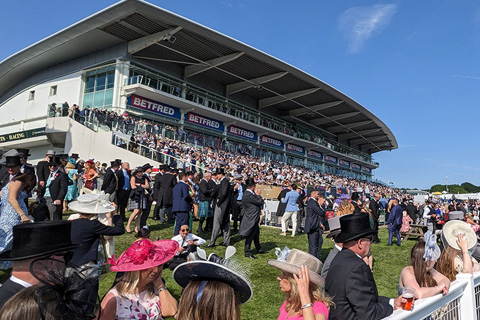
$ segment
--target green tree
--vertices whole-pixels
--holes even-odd
[[[476,186],[471,183],[467,182],[465,182],[461,184],[461,187],[468,193],[475,193],[480,192],[480,187]]]
[[[459,194],[470,193],[463,188],[457,184],[452,184],[454,185],[448,185],[448,192],[451,193],[456,194],[461,193]],[[441,192],[446,191],[446,187],[445,185],[437,184],[435,185],[434,185],[430,188],[430,192]]]

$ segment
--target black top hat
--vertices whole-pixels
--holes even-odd
[[[255,185],[256,185],[254,178],[247,178],[245,182],[245,184],[247,188],[252,186]]]
[[[49,157],[48,166],[56,165],[60,165],[61,164],[60,159],[58,156],[51,156],[53,157]]]
[[[122,160],[120,159],[115,159],[115,162],[116,160],[118,164],[121,165],[122,164]]]
[[[360,199],[360,193],[356,192],[353,192],[351,196],[351,200],[354,201],[356,201]]]
[[[110,162],[111,163],[111,167],[120,166],[120,164],[115,160]]]
[[[12,249],[4,252],[0,254],[0,260],[7,260],[12,261],[23,260],[37,257],[48,256],[56,253],[68,251],[76,248],[80,246],[71,242],[71,222],[67,221],[44,221],[34,223],[17,225],[13,227],[13,236]]]
[[[367,213],[361,213],[357,214],[351,214],[340,217],[341,233],[334,239],[339,243],[343,243],[361,238],[375,233],[375,231],[370,227],[369,216]]]
[[[17,148],[17,152],[22,155],[22,156],[26,158],[27,157],[32,155],[30,154],[29,153],[29,149],[23,149]]]
[[[75,153],[72,153],[71,158],[76,159],[80,158],[79,157],[79,154]]]
[[[68,159],[68,154],[57,154],[56,156],[60,158],[61,159]]]
[[[211,174],[215,175],[222,174],[220,175],[225,175],[225,171],[224,168],[216,168],[214,172]]]
[[[168,170],[168,166],[164,164],[160,165],[159,168],[160,172],[162,170],[167,171]]]
[[[11,167],[22,166],[20,159],[20,156],[16,155],[18,156],[6,156],[6,161],[5,166],[7,167]]]
[[[151,169],[154,167],[148,163],[147,163],[142,166],[144,172],[145,171],[149,169]]]

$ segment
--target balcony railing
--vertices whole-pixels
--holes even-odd
[[[345,154],[356,159],[376,165],[372,160],[371,156],[367,154],[329,139],[323,138],[321,132],[311,129],[307,129],[299,125],[294,125],[284,121],[280,121],[274,117],[262,112],[227,99],[226,98],[190,84],[160,74],[138,66],[131,66],[131,72],[132,76],[125,80],[125,85],[141,84],[169,94],[233,116],[291,136],[316,143],[331,150]]]

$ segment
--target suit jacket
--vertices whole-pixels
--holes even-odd
[[[330,268],[331,263],[335,257],[340,251],[335,245],[334,247],[329,253],[323,265],[321,272],[321,277],[324,279],[326,279],[328,272]]]
[[[192,199],[189,194],[189,187],[183,182],[179,182],[174,186],[173,191],[173,201],[172,212],[188,212],[191,210],[192,206]]]
[[[63,201],[66,195],[68,188],[68,182],[69,178],[68,177],[64,172],[58,171],[55,175],[55,178],[51,183],[49,187],[50,197],[51,195],[52,200],[59,200]]]
[[[154,189],[159,191],[156,192],[156,197],[157,205],[162,206],[173,206],[173,189],[177,183],[177,179],[175,175],[169,174],[165,174],[156,179],[155,180],[155,184]]]
[[[408,204],[405,209],[410,217],[414,222],[415,223],[417,216],[418,210],[416,206],[412,204]]]
[[[239,234],[242,236],[247,237],[251,232],[259,223],[261,210],[263,206],[264,202],[261,196],[255,194],[248,190],[243,193],[242,204],[243,218],[240,225]]]
[[[306,212],[305,224],[304,229],[305,233],[315,232],[320,226],[320,225],[324,223],[325,217],[325,211],[318,203],[315,199],[310,198],[307,203]]]
[[[3,166],[0,170],[0,190],[8,184],[10,180],[9,178],[9,174],[7,170],[7,167]]]
[[[371,271],[367,264],[352,251],[348,249],[342,249],[335,257],[332,261],[326,279],[325,290],[328,295],[332,297],[336,307],[330,310],[329,320],[377,320],[388,316],[393,313],[393,308],[389,303],[389,298],[378,295],[376,284]]]
[[[155,175],[153,186],[153,193],[152,195],[154,200],[157,201],[157,198],[159,190],[158,188],[157,190],[157,186],[159,189],[160,183],[159,185],[159,180],[161,176],[166,175],[159,172]]]
[[[123,169],[119,168],[115,173],[118,179],[118,186],[117,190],[122,190],[125,182],[125,178],[123,174]],[[127,171],[127,174],[129,178],[129,180],[130,182],[131,177],[131,173]],[[131,189],[130,184],[129,182],[129,189],[129,190]]]
[[[370,201],[369,207],[371,211],[372,217],[375,221],[379,219],[379,217],[380,203],[374,199]]]
[[[0,310],[4,304],[14,295],[20,291],[25,288],[23,286],[12,281],[11,282],[10,277],[0,288]]]
[[[202,179],[199,184],[199,189],[198,200],[201,201],[210,201],[213,199],[215,188],[215,183],[211,180],[207,182],[205,179]]]
[[[113,194],[118,188],[118,177],[115,173],[111,168],[108,168],[106,172],[104,177],[103,182],[101,189],[103,191],[107,194]]]
[[[221,209],[222,213],[229,213],[229,210],[231,206],[231,201],[233,193],[233,186],[229,184],[231,183],[229,181],[225,176],[225,178],[221,180],[220,184],[218,186],[218,191],[216,199],[216,205]]]
[[[287,205],[286,203],[282,203],[281,200],[281,199],[285,198],[286,194],[290,191],[287,187],[286,189],[283,189],[279,194],[277,198],[279,201],[276,214],[278,216],[283,216],[284,213]]]
[[[39,182],[42,181],[46,182],[50,173],[50,172],[47,161],[39,161],[37,165],[37,177]]]
[[[391,224],[395,226],[402,225],[403,211],[402,207],[400,205],[396,205],[396,206],[392,208],[389,216],[387,222],[387,224]]]

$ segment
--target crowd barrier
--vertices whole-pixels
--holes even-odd
[[[383,320],[417,320],[421,319],[430,320],[480,320],[480,271],[473,274],[458,274],[455,281],[451,285],[448,295],[444,296],[440,294],[428,298],[416,300],[413,311],[406,311],[401,309],[395,310],[393,314]]]

